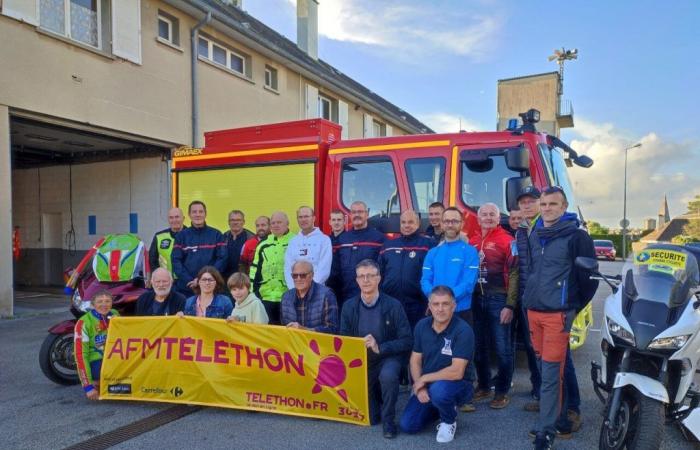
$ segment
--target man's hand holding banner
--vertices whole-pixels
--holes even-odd
[[[337,336],[273,326],[226,322],[220,319],[164,317],[117,317],[110,321],[108,340],[105,347],[100,388],[100,399],[152,401],[195,404],[254,410],[327,419],[368,425],[367,362],[366,350],[362,339]]]

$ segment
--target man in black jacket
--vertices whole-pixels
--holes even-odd
[[[595,257],[593,242],[587,232],[579,228],[580,224],[575,214],[566,212],[568,204],[564,190],[555,186],[544,190],[540,198],[540,209],[541,215],[528,239],[530,276],[532,280],[526,285],[523,299],[524,305],[528,312],[528,322],[534,349],[540,364],[542,378],[539,419],[535,428],[535,449],[551,449],[557,430],[555,425],[560,414],[562,405],[561,390],[571,327],[576,314],[593,298],[599,282],[590,279],[589,273],[575,267],[574,262],[577,256]]]
[[[136,311],[136,316],[169,316],[176,314],[184,309],[185,298],[180,294],[172,290],[173,283],[173,279],[169,271],[161,267],[155,270],[152,274],[151,279],[152,288],[143,293],[137,300]]]
[[[336,292],[339,306],[345,301],[359,294],[358,286],[355,280],[355,269],[358,263],[365,259],[378,260],[380,250],[387,237],[374,228],[368,226],[369,211],[365,203],[361,201],[355,201],[350,206],[351,218],[353,229],[340,234],[338,238],[338,245],[333,249],[337,257],[333,260],[332,275],[339,283],[340,292]]]
[[[412,210],[405,210],[400,217],[400,237],[385,242],[380,251],[379,264],[382,276],[381,287],[382,292],[399,300],[403,306],[412,330],[420,319],[426,316],[427,308],[427,299],[423,293],[420,284],[423,262],[428,251],[437,244],[434,240],[419,233],[420,220],[418,214]]]
[[[176,289],[186,297],[194,295],[193,289],[197,286],[196,276],[201,268],[208,265],[214,266],[221,273],[225,271],[227,258],[226,243],[220,231],[206,224],[206,205],[201,201],[195,200],[190,203],[188,210],[191,223],[191,227],[184,229],[176,235],[172,257],[174,274],[177,279],[176,284]]]
[[[396,437],[395,409],[399,391],[399,375],[412,346],[411,329],[402,307],[398,300],[379,292],[379,284],[381,280],[379,265],[373,260],[367,259],[360,262],[356,268],[356,279],[360,289],[360,294],[348,300],[343,306],[341,315],[340,334],[348,336],[363,337],[368,351],[368,381],[370,416],[370,423],[375,424],[382,420],[384,437],[390,439]]]

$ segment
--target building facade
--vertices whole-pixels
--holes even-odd
[[[524,76],[499,80],[497,87],[497,130],[506,130],[509,120],[519,118],[519,114],[533,108],[540,111],[540,120],[537,126],[538,130],[558,137],[562,128],[574,127],[573,116],[573,109],[571,102],[562,100],[562,85],[558,71],[540,74]]]
[[[317,57],[317,0],[298,0],[299,42],[292,42],[241,10],[235,2],[220,0],[0,0],[0,58],[6,68],[0,72],[0,204],[9,213],[0,217],[0,315],[11,315],[13,285],[60,285],[64,268],[75,263],[101,234],[133,231],[148,243],[155,231],[166,226],[170,195],[169,166],[171,151],[181,146],[202,146],[205,131],[318,117],[329,119],[343,125],[343,139],[433,132],[421,122]],[[12,260],[12,230],[18,231],[21,248],[18,260]]]

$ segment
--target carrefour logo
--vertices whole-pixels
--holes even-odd
[[[649,260],[650,259],[650,255],[648,252],[644,251],[638,254],[636,258],[638,262],[645,262]]]

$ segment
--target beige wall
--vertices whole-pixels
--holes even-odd
[[[498,81],[498,94],[497,107],[499,123],[499,129],[503,129],[510,118],[519,118],[518,114],[533,108],[540,110],[540,122],[537,129],[556,131],[557,110],[558,94],[558,77],[556,73],[542,75],[502,81]]]
[[[102,55],[37,31],[35,27],[0,15],[0,57],[5,69],[0,71],[0,103],[8,106],[108,128],[179,144],[191,144],[190,55],[190,30],[197,20],[161,2],[142,0],[142,65]],[[303,119],[304,86],[300,75],[236,42],[210,27],[204,27],[202,31],[214,38],[252,56],[252,80],[246,80],[212,64],[198,62],[200,94],[200,132],[249,125]],[[159,8],[179,19],[180,49],[175,49],[157,41],[157,14]],[[279,93],[274,93],[264,88],[264,66],[267,62],[277,68],[279,76]],[[349,101],[350,137],[362,137],[362,109],[354,111],[355,102]],[[405,134],[394,125],[394,134]],[[334,98],[343,98],[332,91]]]

